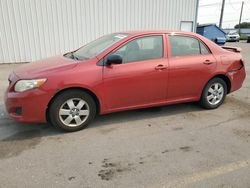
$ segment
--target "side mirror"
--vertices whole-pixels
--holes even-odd
[[[111,54],[113,55],[109,55],[106,60],[106,65],[109,65],[107,66],[114,64],[122,64],[122,60],[123,61],[121,56],[116,54]]]

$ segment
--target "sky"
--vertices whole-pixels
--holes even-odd
[[[219,26],[220,15],[222,3],[222,0],[199,0],[198,21],[199,24],[211,23],[215,23]],[[240,12],[241,8],[242,0],[225,0],[224,16],[223,17],[222,28],[234,28],[235,25],[239,23]],[[242,21],[240,22],[250,22],[250,0],[244,0],[244,6],[242,16]]]

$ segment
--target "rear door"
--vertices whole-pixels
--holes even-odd
[[[204,86],[215,70],[216,66],[216,60],[206,45],[201,41],[197,38],[192,36],[186,35],[169,35],[168,39],[170,47],[169,70],[168,98],[169,101],[193,100],[199,97]]]
[[[147,36],[143,36],[133,39],[113,52],[115,54],[121,55],[123,59],[123,63],[109,66],[104,66],[103,74],[103,78],[105,101],[110,112],[111,111],[135,107],[140,106],[153,104],[162,102],[166,100],[167,83],[168,75],[167,66],[168,68],[168,61],[164,52],[165,37],[162,35],[151,35]]]

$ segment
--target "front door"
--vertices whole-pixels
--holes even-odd
[[[165,101],[166,97],[168,73],[168,61],[165,55],[163,46],[164,42],[162,35],[153,35],[149,36],[145,36],[134,39],[119,48],[118,50],[112,53],[121,55],[123,59],[123,63],[108,66],[104,66],[103,75],[104,92],[106,105],[110,111],[129,108],[138,107],[156,104]]]

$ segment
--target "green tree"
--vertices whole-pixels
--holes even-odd
[[[240,28],[246,28],[250,28],[250,22],[243,22],[240,24]],[[236,29],[238,29],[239,28],[239,24],[238,24],[233,27]]]

